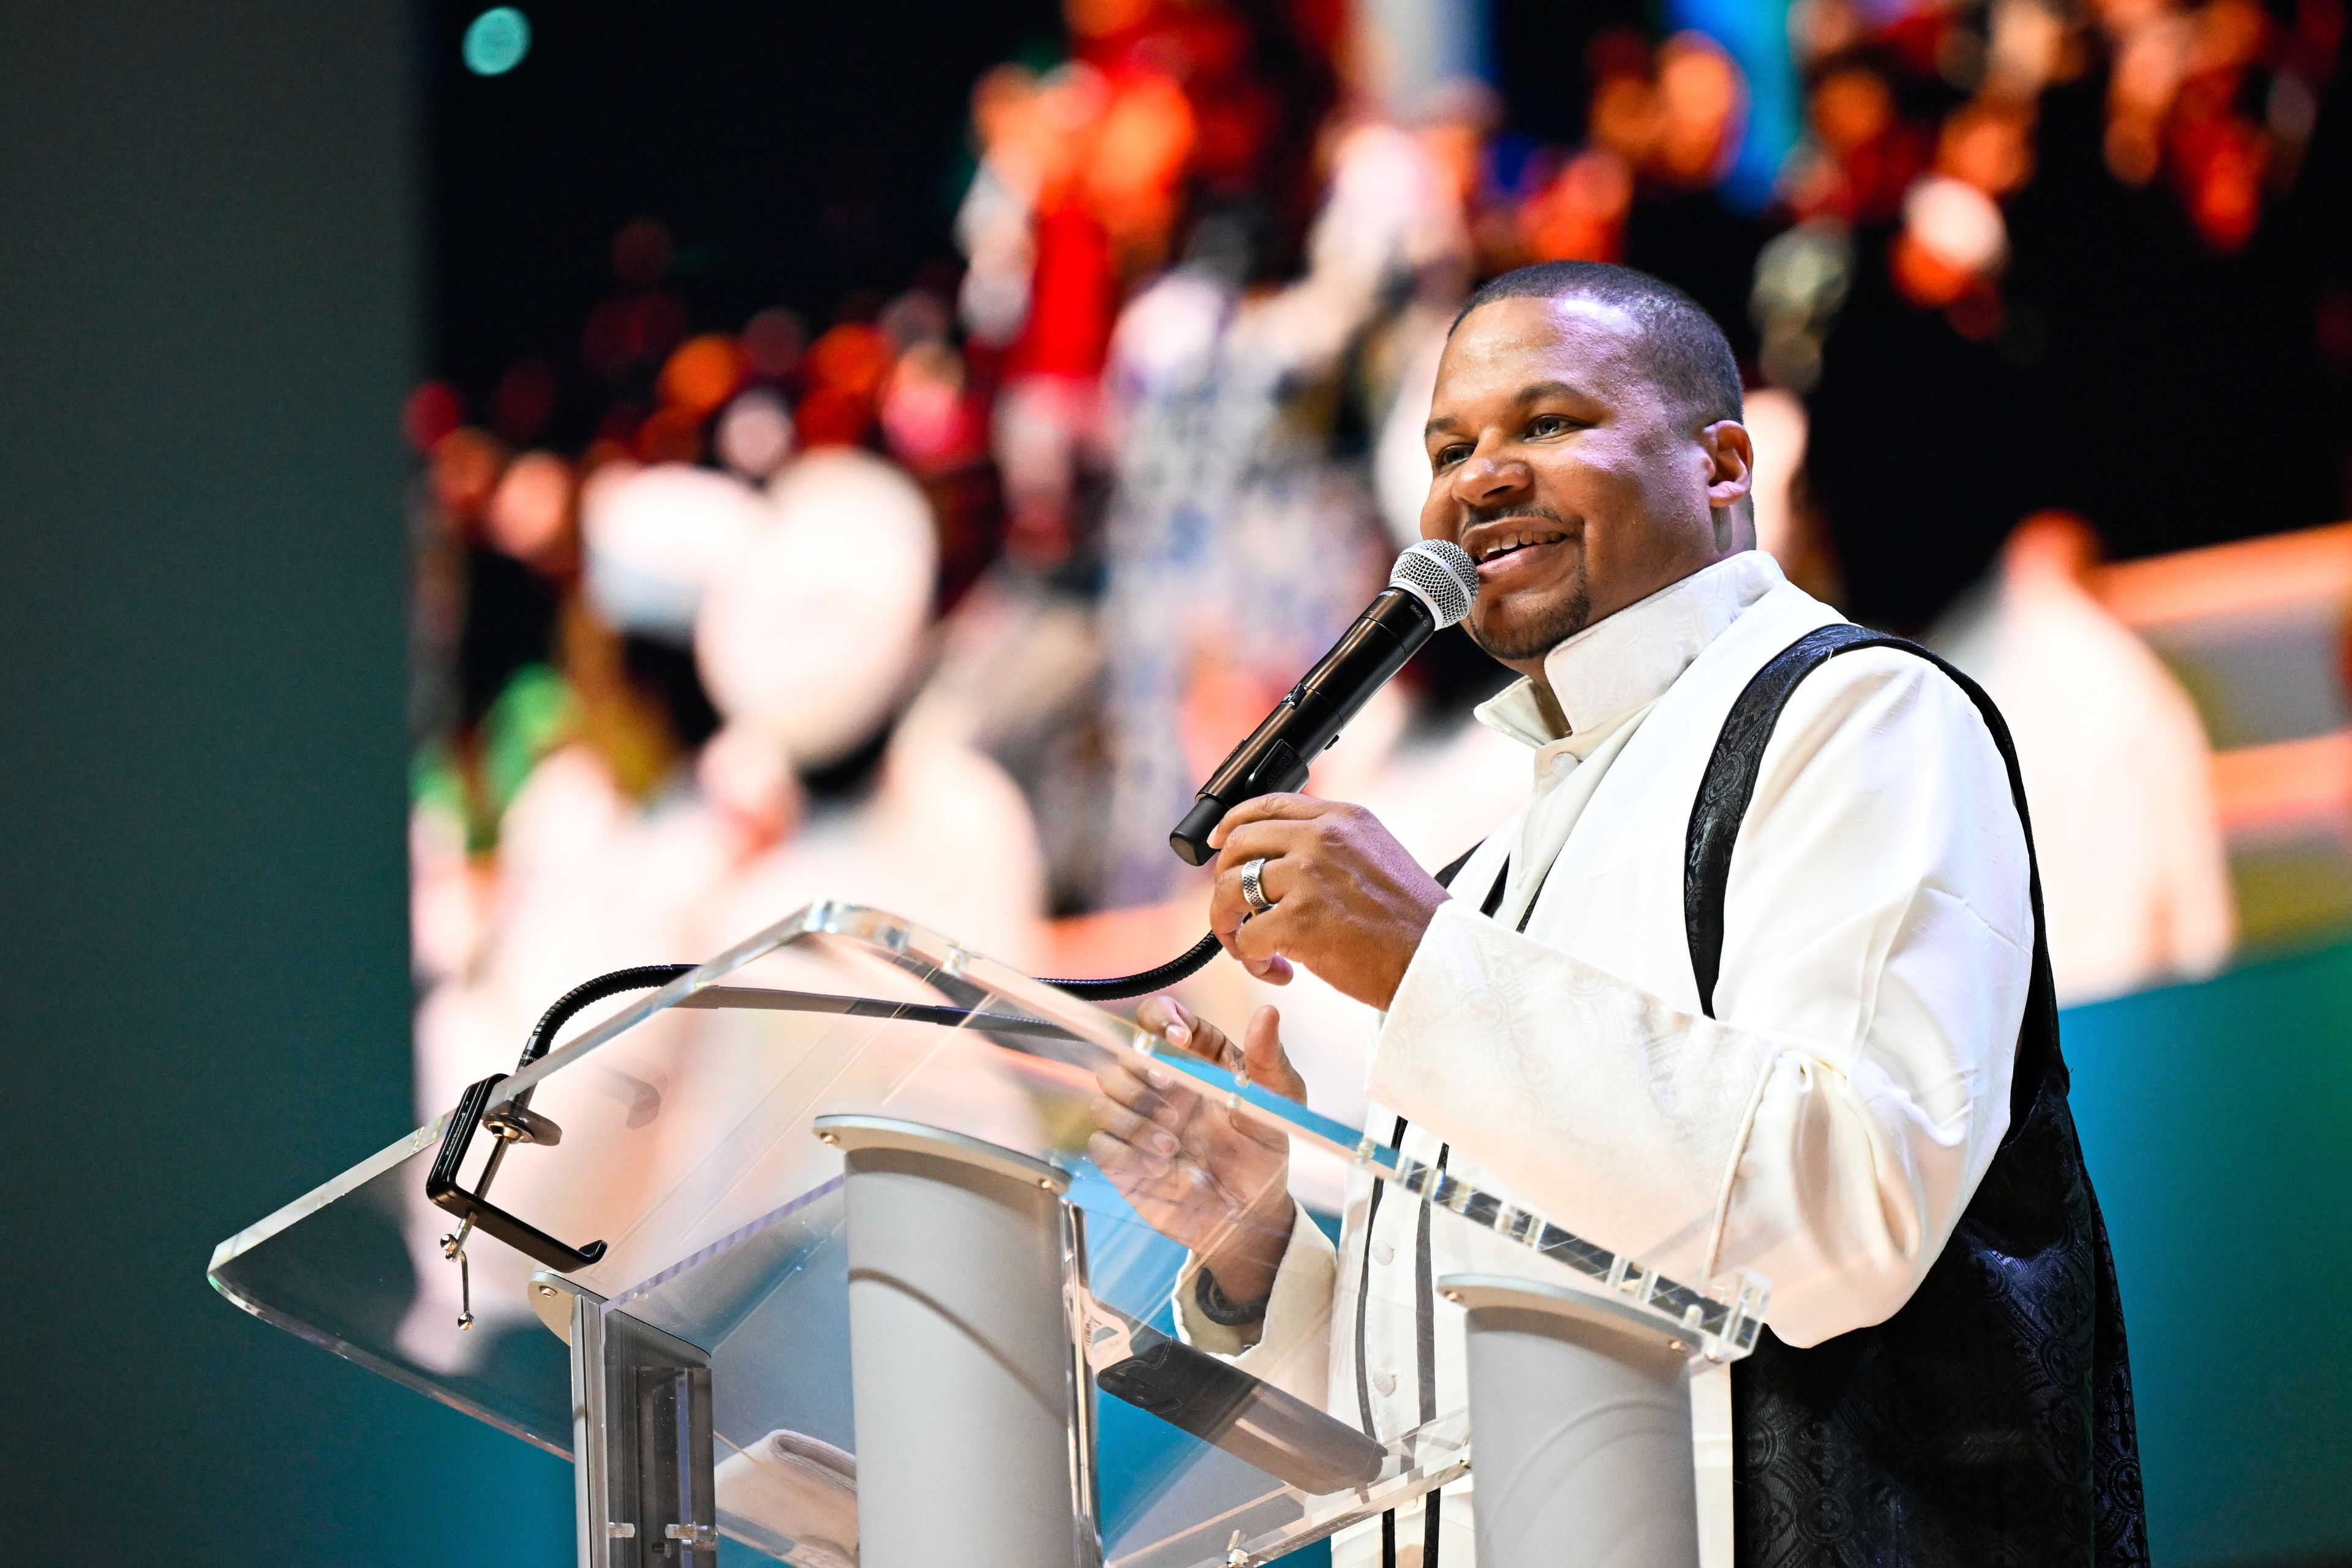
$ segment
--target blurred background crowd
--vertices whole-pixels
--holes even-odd
[[[2017,729],[2042,843],[2061,994],[2077,1002],[2217,971],[2233,952],[2307,942],[2352,918],[2352,747],[2340,651],[2352,598],[2352,135],[2346,125],[2343,0],[1705,0],[1480,8],[1423,0],[1069,0],[1061,12],[925,15],[887,90],[777,17],[660,25],[607,5],[555,16],[449,11],[435,85],[436,374],[414,392],[413,909],[424,1110],[502,1063],[551,997],[608,966],[706,957],[820,895],[877,903],[1037,973],[1116,973],[1159,962],[1198,934],[1202,886],[1164,844],[1202,776],[1359,610],[1415,526],[1428,476],[1419,435],[1446,324],[1477,281],[1534,259],[1623,260],[1682,286],[1726,328],[1748,377],[1761,541],[1796,581],[1864,622],[1926,638],[1989,683]],[[1525,754],[1468,717],[1503,675],[1454,632],[1434,646],[1319,763],[1314,789],[1372,805],[1429,865],[1453,858],[1522,797]],[[1349,1115],[1363,1037],[1342,1001],[1303,984],[1286,1000],[1324,1109]],[[1236,1005],[1246,982],[1216,967],[1199,999]]]

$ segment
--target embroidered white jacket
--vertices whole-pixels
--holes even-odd
[[[2013,1051],[2026,998],[2032,936],[2025,846],[1999,752],[1969,698],[1926,661],[1897,650],[1864,649],[1831,659],[1799,686],[1776,727],[1733,854],[1715,1018],[1702,1015],[1683,924],[1684,837],[1702,772],[1732,702],[1758,669],[1799,636],[1841,618],[1750,551],[1687,578],[1561,643],[1545,664],[1571,733],[1551,736],[1524,681],[1481,708],[1479,718],[1536,749],[1535,796],[1473,854],[1425,936],[1382,1023],[1370,1070],[1368,1132],[1385,1142],[1403,1117],[1405,1152],[1519,1204],[1588,1238],[1696,1284],[1737,1268],[1769,1279],[1773,1331],[1799,1347],[1885,1320],[1903,1305],[1940,1251],[2005,1132]],[[1463,1404],[1460,1311],[1436,1301],[1433,1367],[1419,1364],[1416,1205],[1385,1202],[1368,1232],[1369,1177],[1350,1185],[1338,1255],[1302,1214],[1254,1347],[1179,1303],[1185,1337],[1389,1437]],[[1495,1240],[1438,1225],[1431,1275],[1532,1269]],[[1469,1510],[1447,1489],[1445,1568],[1470,1563]],[[1376,1523],[1335,1542],[1335,1564],[1379,1561]],[[1506,897],[1492,920],[1477,910],[1508,860]],[[1423,1536],[1418,1510],[1399,1523],[1408,1565]],[[1365,1281],[1361,1366],[1353,1330]]]

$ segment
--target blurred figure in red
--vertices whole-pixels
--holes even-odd
[[[957,226],[971,265],[962,290],[964,318],[975,336],[1007,351],[995,416],[994,448],[1003,477],[1008,519],[1007,549],[1022,565],[1048,569],[1068,555],[1078,523],[1073,510],[1087,475],[1106,468],[1098,387],[1116,317],[1125,298],[1168,260],[1184,216],[1188,184],[1210,204],[1237,196],[1286,205],[1300,149],[1328,94],[1304,49],[1262,16],[1250,22],[1222,5],[1179,6],[1152,0],[1074,0],[1066,8],[1076,58],[1041,78],[1018,65],[992,70],[974,92],[974,123],[982,156]],[[1294,82],[1276,80],[1286,61]]]

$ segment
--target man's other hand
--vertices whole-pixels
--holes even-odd
[[[1228,813],[1209,838],[1218,851],[1210,925],[1223,945],[1259,978],[1286,984],[1294,963],[1302,964],[1340,992],[1376,1008],[1387,1008],[1434,913],[1449,895],[1366,809],[1293,793],[1251,799]],[[1242,869],[1259,858],[1265,860],[1259,884],[1272,910],[1255,914],[1242,891]]]
[[[1249,1303],[1265,1298],[1292,1232],[1292,1205],[1287,1190],[1287,1139],[1232,1115],[1222,1098],[1203,1093],[1184,1074],[1156,1067],[1138,1072],[1114,1062],[1097,1074],[1102,1092],[1089,1106],[1098,1129],[1088,1142],[1088,1154],[1150,1225],[1199,1257],[1229,1300]],[[1278,1013],[1269,1005],[1255,1010],[1238,1047],[1216,1026],[1198,1019],[1169,996],[1154,996],[1137,1008],[1138,1026],[1250,1082],[1304,1103],[1305,1086],[1280,1045]]]

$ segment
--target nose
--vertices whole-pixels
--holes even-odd
[[[1482,450],[1474,453],[1457,467],[1450,487],[1455,502],[1473,511],[1483,510],[1516,499],[1532,485],[1532,469],[1521,459],[1502,458]]]

